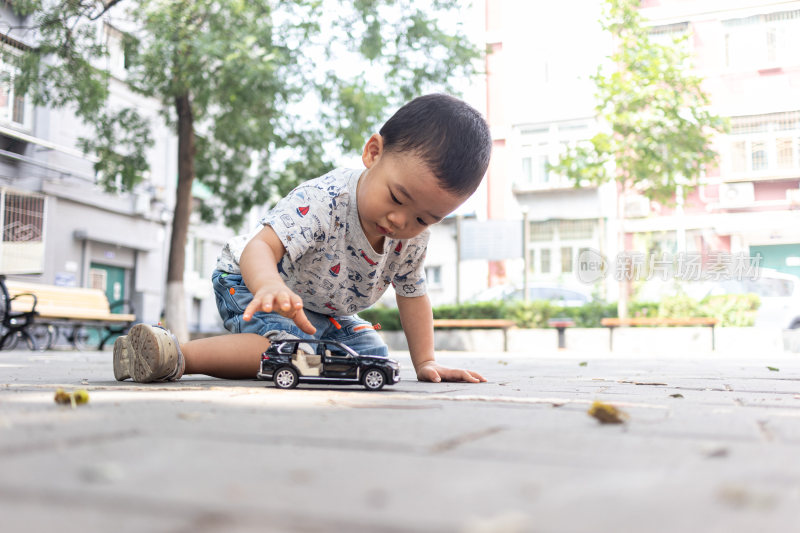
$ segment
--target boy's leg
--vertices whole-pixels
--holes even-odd
[[[373,325],[357,316],[358,315],[337,317],[335,319],[342,328],[330,327],[325,331],[325,336],[341,342],[347,345],[358,353],[365,355],[371,355],[388,356],[388,347],[385,343],[380,335],[374,329]]]
[[[254,379],[260,368],[261,354],[269,347],[270,343],[265,337],[251,333],[243,333],[217,336],[194,340],[180,345],[186,362],[185,374],[202,374],[225,379]]]

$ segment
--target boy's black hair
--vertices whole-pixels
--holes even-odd
[[[416,98],[403,106],[383,125],[379,132],[383,139],[384,150],[391,152],[412,152],[421,157],[438,179],[442,188],[456,194],[472,194],[478,187],[488,167],[492,144],[488,124],[476,110],[461,100],[444,94],[431,94]]]

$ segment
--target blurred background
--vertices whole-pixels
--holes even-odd
[[[142,2],[7,2],[0,6],[2,53],[0,93],[0,275],[53,286],[100,288],[111,302],[127,300],[138,321],[163,322],[183,336],[223,332],[209,278],[225,240],[254,226],[263,211],[295,185],[337,166],[359,165],[362,144],[404,101],[435,90],[459,95],[487,116],[494,142],[492,161],[483,186],[459,211],[433,227],[425,271],[436,316],[513,317],[523,326],[544,327],[551,316],[569,316],[588,327],[609,316],[716,316],[727,326],[800,328],[800,72],[800,2],[741,0],[575,0],[567,3],[514,0],[437,1]],[[391,326],[393,297],[389,295],[367,317]]]

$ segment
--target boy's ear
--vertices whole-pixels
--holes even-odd
[[[366,168],[371,168],[381,156],[383,152],[383,140],[381,135],[377,134],[373,134],[368,140],[365,145],[362,156],[362,160]]]

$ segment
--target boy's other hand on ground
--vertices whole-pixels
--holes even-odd
[[[425,381],[435,382],[446,381],[451,381],[475,383],[486,382],[485,378],[476,372],[463,369],[455,369],[443,366],[434,361],[430,361],[420,365],[416,370],[418,381]]]
[[[243,313],[243,319],[247,321],[251,320],[254,313],[261,311],[266,312],[276,312],[285,317],[291,318],[300,329],[306,333],[311,334],[315,333],[316,329],[311,323],[304,312],[302,299],[283,284],[276,284],[262,287],[254,294],[252,300],[245,309]]]

